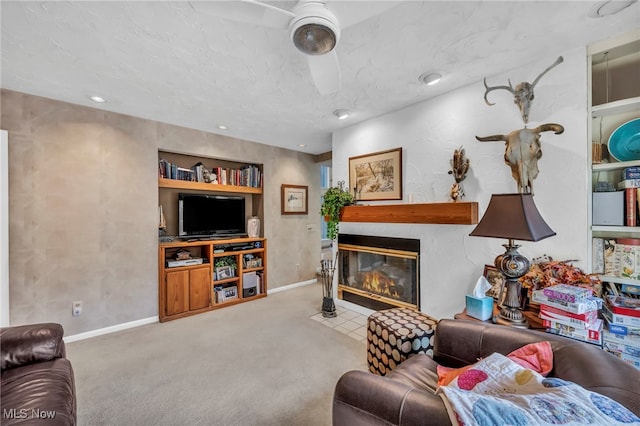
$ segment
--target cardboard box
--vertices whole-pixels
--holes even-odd
[[[487,320],[492,318],[493,310],[493,304],[494,300],[490,297],[483,297],[479,298],[471,295],[466,295],[466,311],[468,315],[483,321]]]

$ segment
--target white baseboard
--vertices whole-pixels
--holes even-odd
[[[69,343],[94,337],[115,332],[124,330],[136,327],[155,323],[159,322],[159,316],[154,316],[156,317],[151,317],[120,324],[73,335],[65,337],[63,339],[65,343]]]
[[[317,283],[317,279],[311,279],[313,280],[309,280],[279,287],[273,289],[269,289],[267,292],[268,295],[271,294],[283,291],[290,290],[294,288],[300,287],[308,285]]]
[[[159,322],[159,316],[147,318],[111,326],[74,335],[68,336],[63,339],[65,343],[69,343],[103,335],[136,327],[155,323]],[[267,290],[267,294],[271,294],[317,283],[317,279],[313,279]]]

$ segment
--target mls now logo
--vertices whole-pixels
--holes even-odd
[[[52,419],[56,417],[56,412],[52,410],[29,409],[19,409],[14,408],[10,409],[3,409],[3,418],[8,419]]]

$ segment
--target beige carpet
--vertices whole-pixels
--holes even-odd
[[[78,405],[78,421],[80,425],[330,425],[332,396],[335,383],[344,372],[353,369],[366,370],[366,351],[364,343],[311,319],[321,309],[322,291],[320,285],[310,285],[270,295],[264,299],[161,324],[154,324],[68,344],[68,355],[75,371]]]

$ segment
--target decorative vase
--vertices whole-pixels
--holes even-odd
[[[259,237],[260,231],[260,219],[256,216],[252,216],[252,217],[248,219],[247,230],[248,236],[251,238],[255,238]]]

